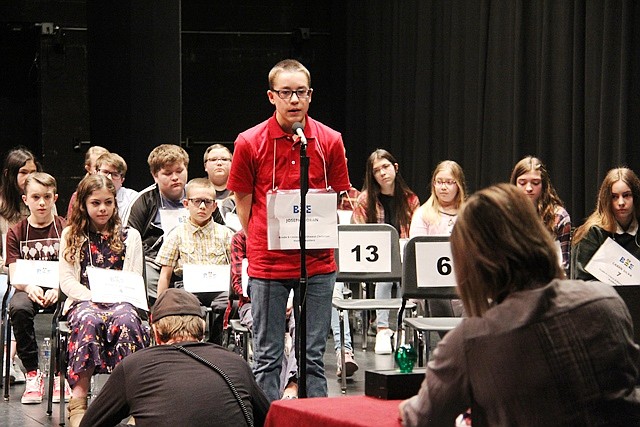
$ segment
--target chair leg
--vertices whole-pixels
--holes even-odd
[[[11,364],[11,327],[8,310],[7,309],[5,315],[3,316],[4,330],[3,329],[4,335],[5,350],[4,353],[4,372],[3,389],[4,387],[3,399],[8,402],[10,395],[10,375],[9,375]]]
[[[67,341],[67,335],[59,335],[58,364],[58,369],[61,382],[61,386],[60,388],[62,392],[59,407],[59,425],[64,427],[66,418],[64,394],[64,380],[66,376],[66,371],[67,365],[66,361]]]
[[[346,373],[345,350],[345,339],[344,316],[344,311],[339,309],[340,341],[341,361],[341,393],[346,395]]]
[[[56,362],[59,356],[57,334],[57,325],[52,325],[51,342],[51,347],[49,373],[48,382],[47,405],[47,415],[51,416],[52,412],[53,400],[54,377],[57,373],[57,366]],[[53,322],[57,322],[56,321],[55,315]],[[64,385],[64,382],[60,383]],[[65,387],[61,387],[62,389]]]

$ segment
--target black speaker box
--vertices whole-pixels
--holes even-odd
[[[425,368],[418,368],[410,373],[402,373],[396,370],[367,370],[365,373],[365,395],[388,400],[405,399],[416,395],[425,377]]]

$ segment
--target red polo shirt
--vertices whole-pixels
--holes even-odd
[[[252,194],[251,214],[249,219],[247,242],[247,257],[249,261],[249,276],[264,279],[297,279],[300,275],[300,250],[268,250],[267,229],[266,194],[273,188],[274,174],[274,153],[275,155],[275,188],[283,190],[300,188],[300,143],[294,140],[293,135],[285,133],[279,125],[274,114],[271,118],[241,133],[236,140],[231,169],[227,187],[235,192]],[[340,133],[307,116],[304,132],[308,142],[307,153],[309,160],[309,187],[313,189],[322,189],[328,186],[337,193],[348,190],[350,186],[344,146]],[[307,250],[306,258],[308,275],[326,274],[337,270],[332,249]],[[325,163],[326,164],[327,182],[325,180]]]

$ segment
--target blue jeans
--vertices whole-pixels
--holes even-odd
[[[375,299],[388,299],[392,298],[392,290],[394,283],[392,282],[377,282],[375,285]],[[376,321],[377,327],[382,327],[389,328],[389,310],[376,310]],[[402,295],[398,295],[399,298]],[[399,287],[398,292],[399,294]]]
[[[334,341],[334,347],[336,351],[340,348],[340,339],[341,341],[339,314],[337,309],[332,307],[331,312],[331,325]],[[349,351],[353,351],[348,316],[348,310],[345,314],[344,326],[345,336],[345,350]],[[333,298],[343,299],[344,282],[335,282],[333,293]]]
[[[283,280],[273,280],[250,278],[249,285],[252,304],[253,326],[254,373],[257,382],[271,402],[280,398],[280,377],[284,352],[284,337],[286,321],[286,304],[290,290],[299,283],[297,279]],[[328,393],[323,360],[327,337],[331,321],[331,298],[336,277],[335,273],[312,276],[308,280],[306,299],[307,318],[306,375],[307,397],[326,397]]]

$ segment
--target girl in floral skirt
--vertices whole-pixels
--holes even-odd
[[[61,237],[60,288],[68,296],[63,311],[67,316],[71,332],[68,350],[68,377],[72,390],[72,397],[69,403],[69,417],[71,426],[79,425],[87,405],[87,397],[91,376],[95,373],[109,373],[122,358],[148,345],[150,341],[148,332],[143,326],[140,318],[133,305],[125,302],[108,304],[92,302],[87,267],[133,271],[142,275],[143,266],[141,235],[134,229],[122,227],[117,209],[115,187],[109,178],[99,175],[88,175],[80,182],[68,226],[64,230]]]

